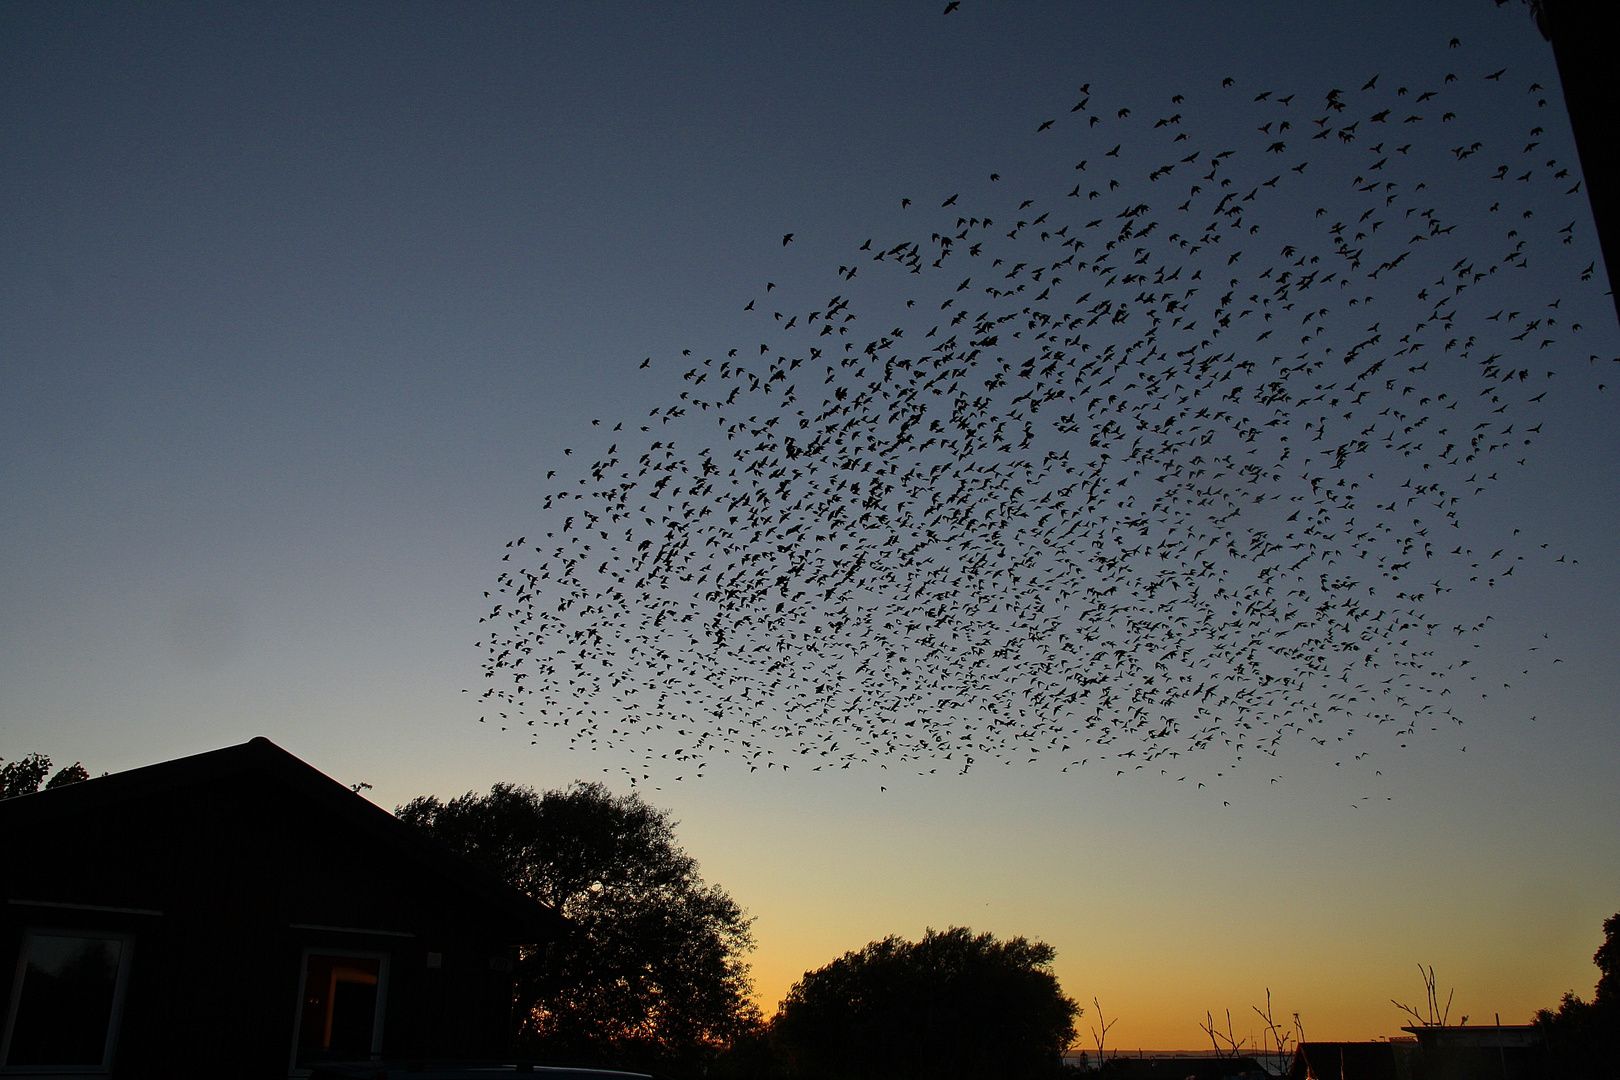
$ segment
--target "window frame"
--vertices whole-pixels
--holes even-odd
[[[370,1060],[379,1060],[382,1051],[391,961],[391,952],[352,948],[340,946],[306,945],[300,950],[297,992],[295,999],[288,1075],[294,1077],[307,1077],[312,1071],[312,1066],[301,1066],[298,1060],[310,955],[378,961],[378,981],[377,998],[373,1016],[372,1042],[369,1054]]]
[[[135,934],[90,928],[41,925],[26,925],[23,930],[3,1028],[0,1032],[0,1076],[31,1075],[49,1075],[54,1077],[87,1076],[102,1076],[110,1072],[115,1058],[135,945]],[[17,1014],[21,1003],[30,954],[30,942],[36,937],[71,937],[118,941],[121,946],[102,1060],[98,1065],[8,1065]]]

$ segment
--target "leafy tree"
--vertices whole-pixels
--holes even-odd
[[[1604,920],[1603,927],[1605,939],[1594,955],[1593,962],[1600,970],[1600,977],[1595,989],[1594,1004],[1602,1007],[1620,1010],[1620,912]]]
[[[63,768],[51,776],[51,758],[34,752],[22,759],[0,765],[0,800],[33,793],[40,790],[42,783],[46,789],[52,789],[89,779],[88,771],[78,762]]]
[[[1536,1022],[1541,1028],[1545,1039],[1551,1075],[1591,1077],[1595,1080],[1620,1080],[1620,912],[1603,921],[1605,939],[1594,955],[1593,960],[1600,972],[1593,999],[1585,1002],[1572,991],[1565,994],[1557,1011],[1543,1009],[1537,1013]]]
[[[772,1034],[793,1075],[814,1078],[928,1078],[932,1080],[1010,1080],[1061,1075],[1061,1053],[1073,1041],[1078,1007],[1064,994],[1050,968],[1056,952],[1051,946],[1019,937],[1004,941],[957,926],[940,933],[931,929],[916,943],[892,935],[808,973],[791,988],[772,1023]]]
[[[736,1036],[760,1025],[743,956],[752,947],[751,920],[725,891],[702,881],[696,862],[677,845],[669,816],[636,795],[614,796],[601,784],[580,782],[558,792],[497,783],[486,796],[470,793],[445,803],[426,795],[396,810],[397,815],[472,858],[567,919],[567,933],[545,954],[520,956],[517,977],[518,1006],[523,1019],[519,1039],[526,1049],[552,1057],[687,1072],[701,1071]]]

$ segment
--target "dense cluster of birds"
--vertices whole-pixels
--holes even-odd
[[[828,299],[790,302],[772,283],[746,305],[765,328],[760,340],[710,356],[682,354],[683,388],[649,415],[591,420],[590,442],[556,474],[533,533],[511,541],[488,612],[486,713],[504,726],[561,727],[574,745],[617,749],[632,780],[691,776],[725,754],[756,768],[836,768],[869,761],[927,772],[990,761],[1137,768],[1215,749],[1229,764],[1299,737],[1345,740],[1378,727],[1401,736],[1457,718],[1469,662],[1444,645],[1483,627],[1440,600],[1452,587],[1493,588],[1536,546],[1475,551],[1458,515],[1527,455],[1555,397],[1601,367],[1582,347],[1581,322],[1603,279],[1567,256],[1586,205],[1575,163],[1540,152],[1548,93],[1501,70],[1460,70],[1411,87],[1373,76],[1357,89],[1258,94],[1224,78],[1195,101],[1168,95],[1155,111],[1102,103],[1082,84],[1067,115],[1038,123],[1032,137],[1064,140],[1067,175],[1012,194],[996,174],[975,209],[960,195],[900,201],[912,231],[861,246]],[[1484,90],[1497,99],[1472,121],[1456,114]]]

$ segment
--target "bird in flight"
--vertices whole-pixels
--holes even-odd
[[[729,758],[750,769],[913,768],[923,774],[996,762],[1117,769],[1204,758],[1225,769],[1304,741],[1403,740],[1460,723],[1478,670],[1455,651],[1488,624],[1459,599],[1507,587],[1520,561],[1556,559],[1518,541],[1476,551],[1463,528],[1466,511],[1532,452],[1558,393],[1592,377],[1578,311],[1604,303],[1588,261],[1535,206],[1570,197],[1568,164],[1537,155],[1536,102],[1502,87],[1503,68],[1478,102],[1432,77],[1409,86],[1457,117],[1444,126],[1413,115],[1410,141],[1380,137],[1401,88],[1374,75],[1355,93],[1323,88],[1231,96],[1181,89],[1153,125],[1131,124],[1129,106],[1060,129],[1095,187],[1085,199],[1060,172],[1021,191],[957,192],[861,245],[822,292],[782,286],[755,347],[676,353],[682,384],[646,416],[625,417],[559,472],[525,537],[504,553],[484,620],[484,702],[502,723],[560,730],[571,744],[621,754],[632,782]]]

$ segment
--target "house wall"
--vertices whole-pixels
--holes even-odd
[[[87,928],[131,934],[134,945],[112,1076],[287,1076],[291,1060],[305,950],[382,954],[388,960],[381,1052],[389,1058],[456,1056],[495,1057],[504,1052],[510,1019],[510,942],[523,933],[508,914],[311,799],[290,796],[285,785],[252,772],[1,831],[0,987],[10,989],[27,928]],[[149,915],[40,905],[48,902],[161,912]],[[430,969],[428,953],[439,954],[441,966]]]

